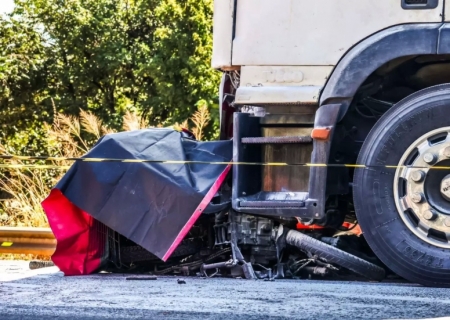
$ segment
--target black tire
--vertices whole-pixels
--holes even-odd
[[[394,272],[407,280],[427,286],[450,287],[450,249],[440,248],[428,243],[417,236],[405,225],[396,208],[393,190],[395,168],[386,168],[385,165],[397,165],[406,149],[423,135],[435,129],[450,126],[450,84],[446,84],[428,88],[413,94],[398,103],[380,118],[366,139],[361,150],[357,163],[367,165],[372,167],[355,169],[353,185],[353,197],[357,217],[365,237],[369,245],[381,261]]]
[[[286,236],[286,243],[317,256],[328,263],[335,264],[345,268],[365,277],[373,280],[380,281],[384,279],[385,275],[385,270],[373,264],[339,249],[316,239],[294,230],[289,230]]]

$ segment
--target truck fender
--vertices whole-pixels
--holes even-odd
[[[439,41],[442,27],[444,37],[450,40],[450,28],[447,24],[437,23],[425,24],[410,24],[400,25],[388,28],[376,33],[361,41],[348,51],[341,59],[333,71],[324,88],[320,97],[320,106],[327,104],[337,103],[341,103],[341,108],[338,120],[342,119],[346,112],[356,92],[363,82],[377,69],[386,63],[394,59],[407,56],[431,54],[444,53],[450,52],[450,41],[444,42]]]

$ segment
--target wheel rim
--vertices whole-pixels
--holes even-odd
[[[441,248],[450,248],[450,171],[438,167],[450,167],[450,127],[444,127],[430,132],[417,139],[406,151],[400,160],[396,169],[393,188],[394,192],[395,203],[400,216],[408,228],[417,236],[428,243]]]

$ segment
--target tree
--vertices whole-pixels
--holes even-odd
[[[0,19],[0,123],[3,137],[24,148],[43,149],[37,141],[43,129],[43,122],[51,123],[55,112],[77,115],[80,109],[93,111],[105,124],[113,128],[120,128],[123,114],[128,110],[142,113],[151,125],[172,123],[185,120],[201,104],[206,104],[212,111],[213,116],[217,114],[216,100],[219,75],[209,67],[212,48],[212,0],[16,0],[16,7],[13,13]]]

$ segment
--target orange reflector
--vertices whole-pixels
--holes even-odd
[[[314,128],[311,133],[311,137],[316,140],[328,140],[330,135],[330,128],[326,127],[322,128]]]

